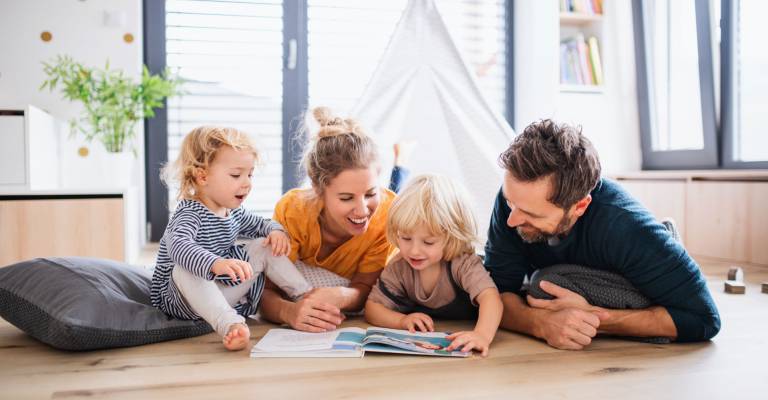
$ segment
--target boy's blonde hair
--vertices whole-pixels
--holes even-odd
[[[322,194],[332,179],[344,171],[350,169],[364,169],[376,164],[379,158],[376,145],[373,140],[355,120],[350,118],[343,119],[337,116],[327,107],[317,107],[306,113],[301,133],[310,138],[304,152],[301,165],[306,171],[308,177],[316,194]]]
[[[414,177],[404,190],[400,193],[389,210],[387,224],[387,239],[396,246],[398,232],[405,233],[411,232],[420,226],[424,226],[433,235],[446,237],[446,246],[444,250],[444,260],[450,260],[460,255],[474,252],[474,245],[477,241],[477,226],[466,195],[465,191],[446,177],[436,175],[427,174]]]
[[[219,149],[224,146],[228,146],[238,151],[247,151],[252,153],[257,164],[260,159],[259,154],[250,137],[245,133],[237,129],[229,127],[207,126],[201,126],[194,129],[184,137],[178,156],[174,162],[166,165],[161,172],[161,178],[168,185],[172,182],[178,182],[179,186],[177,200],[196,198],[196,171],[208,169],[214,160]]]

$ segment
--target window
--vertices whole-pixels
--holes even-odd
[[[704,147],[700,100],[696,23],[694,3],[686,1],[654,1],[645,3],[645,11],[652,28],[647,34],[648,63],[650,70],[650,99],[653,106],[653,150],[698,150]]]
[[[168,209],[175,205],[176,188],[166,189],[158,178],[160,166],[176,157],[184,135],[198,125],[213,124],[234,126],[252,134],[264,158],[264,164],[254,177],[254,189],[245,206],[267,216],[282,193],[298,184],[296,173],[299,147],[291,136],[295,132],[297,120],[308,105],[328,105],[343,113],[347,112],[363,92],[385,49],[408,0],[367,2],[352,0],[143,0],[145,62],[153,73],[161,72],[166,66],[176,70],[188,81],[185,94],[168,100],[168,108],[159,110],[156,117],[146,121],[147,216],[150,227],[150,241],[160,240],[168,220]],[[511,82],[507,81],[511,44],[505,39],[512,29],[506,23],[510,18],[511,0],[435,0],[448,27],[470,67],[475,70],[481,89],[494,107],[511,119]]]
[[[719,168],[768,168],[768,86],[768,55],[763,48],[768,29],[761,18],[768,13],[768,4],[758,0],[697,0],[693,2],[666,0],[635,0],[633,6],[638,77],[638,90],[643,150],[643,169]]]
[[[497,110],[501,115],[506,115],[507,99],[506,93],[507,83],[507,52],[505,47],[506,43],[507,21],[506,2],[502,0],[481,1],[471,0],[438,0],[437,4],[444,18],[450,32],[464,58],[474,72],[481,90],[491,106]]]
[[[340,113],[344,114],[352,108],[373,74],[406,5],[406,0],[367,2],[348,0],[308,0],[308,72],[309,106],[328,106]]]
[[[266,216],[271,216],[274,205],[282,194],[282,74],[283,6],[280,0],[241,1],[167,0],[166,5],[166,64],[188,81],[184,88],[186,94],[168,100],[168,160],[175,160],[184,136],[193,128],[202,125],[223,125],[238,128],[252,135],[264,162],[254,173],[252,193],[243,205]],[[170,210],[176,204],[176,188],[170,188]]]
[[[637,78],[640,109],[644,169],[683,168],[705,168],[717,166],[716,123],[713,74],[712,45],[710,38],[710,15],[707,1],[644,0],[634,2]]]
[[[724,161],[727,166],[750,168],[768,168],[768,89],[768,55],[765,51],[765,38],[768,34],[768,29],[763,18],[768,12],[768,2],[753,0],[723,1],[724,29],[724,63],[724,99],[729,102],[725,108],[723,125],[725,150]]]
[[[406,5],[408,0],[399,0],[376,2],[363,2],[351,0],[308,0],[308,57],[309,105],[327,105],[343,113],[351,109],[373,74]],[[505,44],[506,22],[506,1],[436,0],[436,4],[451,34],[467,63],[475,71],[479,86],[491,104],[504,116],[506,108],[506,53]]]

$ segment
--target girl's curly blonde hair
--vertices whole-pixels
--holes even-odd
[[[177,200],[192,199],[196,197],[196,188],[195,179],[197,171],[208,169],[215,158],[218,151],[224,146],[228,146],[238,151],[247,151],[252,153],[257,164],[260,160],[259,154],[250,137],[242,131],[229,127],[207,126],[201,126],[194,129],[184,137],[179,154],[175,161],[166,165],[161,172],[161,179],[170,187],[171,182],[178,182],[179,188],[177,195]]]

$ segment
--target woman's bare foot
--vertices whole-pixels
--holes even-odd
[[[417,144],[417,141],[401,141],[403,142],[398,142],[393,145],[394,157],[394,166],[402,166],[406,165]]]
[[[231,325],[227,334],[223,339],[223,343],[226,348],[231,351],[243,350],[249,344],[250,336],[250,332],[247,324],[237,323]]]

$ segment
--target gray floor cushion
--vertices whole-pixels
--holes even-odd
[[[0,269],[0,316],[31,336],[58,349],[71,350],[89,350],[133,346],[201,335],[213,331],[205,321],[186,321],[173,319],[151,306],[150,299],[151,272],[141,268],[103,259],[68,257],[64,258],[38,258],[22,262]]]

